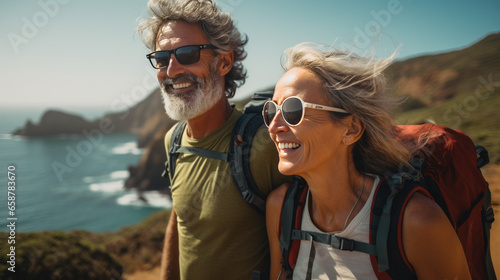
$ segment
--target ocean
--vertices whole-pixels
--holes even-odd
[[[137,136],[133,134],[104,134],[91,140],[84,135],[50,137],[30,139],[11,135],[14,130],[23,126],[29,118],[35,123],[40,122],[41,110],[2,108],[0,112],[0,194],[0,220],[7,224],[8,218],[15,218],[16,232],[27,232],[53,230],[66,231],[80,229],[96,232],[115,231],[124,226],[135,224],[148,217],[154,212],[171,207],[171,200],[155,191],[145,193],[146,202],[138,197],[134,190],[124,190],[123,185],[129,174],[128,166],[137,164],[143,152],[136,145]],[[88,121],[102,116],[105,112],[88,111],[82,114]],[[15,208],[12,214],[8,208],[8,202],[15,202]],[[14,182],[15,190],[9,194],[9,182]],[[9,168],[15,174],[15,178],[8,179]],[[2,226],[0,231],[9,231],[8,227]]]

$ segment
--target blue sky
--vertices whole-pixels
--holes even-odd
[[[0,108],[28,107],[39,113],[49,107],[83,114],[93,107],[103,112],[122,110],[142,100],[157,86],[155,73],[144,56],[149,52],[135,32],[139,19],[144,16],[147,6],[147,0],[110,0],[106,1],[88,0],[40,0],[36,1],[1,1],[0,6],[0,78]],[[240,99],[247,96],[252,92],[273,85],[283,73],[280,64],[281,53],[287,48],[302,42],[317,42],[342,48],[349,47],[359,53],[369,53],[374,45],[378,56],[390,55],[399,45],[399,60],[426,54],[445,52],[466,47],[491,33],[500,31],[500,0],[470,1],[390,0],[373,1],[321,0],[312,1],[294,0],[218,0],[219,6],[232,14],[241,32],[247,34],[249,38],[245,63],[248,73],[247,83],[240,88],[235,98]]]

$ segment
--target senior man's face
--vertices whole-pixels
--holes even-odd
[[[157,77],[161,87],[163,100],[165,104],[165,110],[170,117],[175,120],[188,120],[196,117],[204,113],[214,106],[224,95],[224,88],[223,79],[218,69],[218,60],[211,49],[200,50],[200,60],[195,63],[187,65],[181,65],[172,53],[168,67],[157,70]],[[163,50],[171,50],[183,46],[209,44],[208,40],[204,34],[200,25],[195,23],[188,23],[177,21],[170,21],[163,25],[158,34],[156,51]]]

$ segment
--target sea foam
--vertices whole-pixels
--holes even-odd
[[[138,155],[142,154],[142,149],[138,148],[136,142],[127,142],[115,147],[110,151],[114,154],[131,154]]]
[[[121,205],[128,206],[154,207],[155,208],[165,208],[169,209],[172,207],[172,203],[169,197],[157,191],[147,191],[142,193],[142,198],[136,193],[129,193],[122,196],[117,199],[117,203]]]
[[[123,185],[124,187],[124,181],[122,180],[116,180],[118,181],[114,181],[99,183],[94,183],[89,185],[90,190],[95,192],[99,192],[112,193],[122,191],[124,190]]]

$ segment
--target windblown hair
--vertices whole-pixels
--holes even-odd
[[[385,175],[389,172],[395,172],[405,168],[411,168],[408,163],[411,157],[411,152],[394,138],[395,128],[394,121],[389,112],[390,108],[398,102],[386,95],[386,82],[382,72],[390,65],[395,54],[388,58],[381,60],[361,57],[347,51],[326,49],[319,45],[311,43],[303,43],[289,49],[285,53],[283,67],[286,71],[294,67],[300,67],[310,70],[322,79],[327,99],[334,106],[345,109],[351,115],[361,120],[366,128],[362,136],[353,146],[353,160],[356,167],[360,172]],[[349,115],[340,113],[331,113],[332,119],[337,121]]]
[[[207,0],[150,0],[148,6],[150,10],[151,16],[143,21],[139,24],[138,31],[147,47],[155,51],[158,37],[158,33],[163,25],[168,22],[177,20],[189,23],[199,23],[210,43],[218,47],[216,53],[223,53],[234,52],[234,61],[231,71],[225,75],[225,90],[227,99],[233,97],[237,88],[245,83],[247,73],[242,63],[246,57],[246,53],[244,47],[248,40],[247,36],[242,36],[234,24],[230,15],[221,11],[214,2]]]

